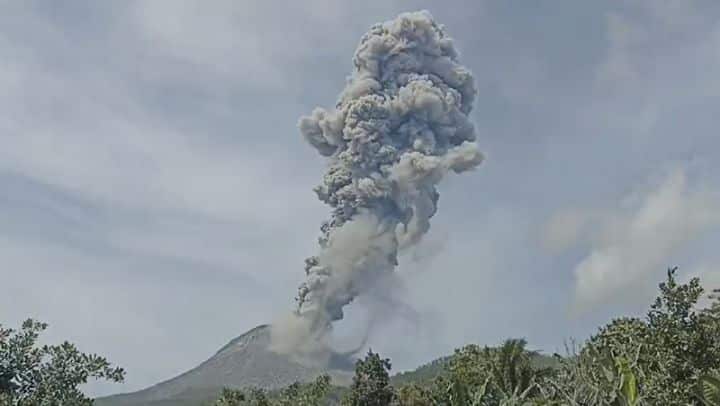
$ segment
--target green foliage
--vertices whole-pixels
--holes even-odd
[[[720,365],[718,326],[710,314],[696,311],[697,304],[703,293],[699,280],[695,278],[684,284],[679,284],[675,278],[676,268],[668,270],[666,281],[659,285],[660,294],[651,307],[644,322],[645,327],[634,332],[625,332],[614,339],[625,347],[623,352],[618,351],[618,355],[627,355],[630,350],[638,352],[637,367],[643,373],[639,380],[645,399],[651,404],[685,404],[692,398],[693,390],[697,385],[699,376],[708,372]]]
[[[349,406],[388,406],[395,397],[395,392],[390,383],[389,372],[391,368],[391,364],[389,359],[382,359],[377,353],[373,353],[371,349],[364,359],[358,360],[356,364],[355,374],[349,392],[343,401],[343,404]]]
[[[566,356],[555,355],[556,362],[539,364],[538,359],[548,360],[528,349],[524,339],[509,339],[497,348],[468,345],[456,350],[452,356],[442,358],[411,373],[400,374],[390,381],[391,362],[370,351],[365,358],[357,361],[352,384],[346,391],[341,404],[348,406],[593,406],[691,405],[720,406],[720,290],[713,291],[711,307],[698,311],[698,302],[704,291],[698,279],[678,284],[674,268],[667,271],[667,279],[659,285],[659,294],[644,318],[619,318],[611,321],[581,346],[573,346]],[[90,405],[91,401],[83,397],[77,387],[91,378],[122,380],[123,370],[111,367],[104,358],[79,353],[72,344],[39,347],[35,345],[40,332],[47,327],[43,324],[27,320],[19,332],[0,329],[0,405],[41,406]],[[342,392],[332,387],[329,376],[322,376],[313,382],[305,384],[296,383],[278,391],[225,389],[214,406],[308,406],[336,404]]]
[[[523,405],[541,397],[542,383],[553,374],[550,369],[536,366],[532,359],[538,355],[526,349],[527,341],[520,339],[506,340],[499,348],[480,347],[476,345],[469,345],[457,350],[447,365],[447,373],[437,377],[424,397],[432,399],[432,404],[455,405]]]
[[[616,371],[619,378],[620,385],[618,391],[618,395],[616,403],[620,404],[617,406],[635,406],[640,404],[640,398],[638,392],[637,378],[630,365],[627,359],[620,357],[616,357],[614,360]]]
[[[674,277],[675,268],[668,271],[668,280],[660,285],[661,294],[653,305],[648,315],[648,325],[651,331],[648,348],[656,353],[655,364],[650,365],[653,379],[648,384],[650,390],[659,390],[672,387],[676,396],[657,398],[657,401],[673,401],[678,402],[687,399],[696,383],[699,375],[707,372],[720,365],[720,353],[718,349],[718,340],[717,325],[711,322],[711,317],[704,313],[695,311],[697,303],[703,292],[698,279],[694,278],[688,284],[678,284]]]
[[[659,285],[659,295],[650,308],[645,318],[618,318],[603,327],[583,345],[569,350],[567,357],[556,356],[558,364],[552,368],[538,368],[529,361],[534,355],[526,350],[524,340],[508,340],[498,349],[482,348],[472,345],[457,350],[447,363],[447,371],[420,387],[401,388],[398,395],[399,404],[470,405],[550,405],[583,406],[598,405],[621,406],[659,405],[720,405],[720,380],[714,373],[720,365],[720,290],[714,291],[713,302],[707,310],[697,310],[697,304],[703,293],[703,289],[698,278],[683,284],[676,281],[674,268],[667,271],[667,279]]]
[[[533,397],[539,394],[539,383],[551,372],[545,369],[538,369],[533,366],[531,358],[534,354],[525,349],[527,342],[523,339],[512,339],[506,341],[501,347],[495,350],[485,349],[486,357],[490,360],[489,364],[491,375],[492,388],[497,392],[501,399],[523,399]]]
[[[79,406],[92,404],[92,400],[84,396],[78,387],[92,378],[121,382],[124,377],[124,371],[120,368],[112,367],[105,358],[95,355],[90,355],[79,352],[75,346],[67,342],[53,346],[37,346],[37,341],[41,332],[47,328],[46,324],[31,320],[26,320],[19,331],[0,327],[0,398],[1,404],[24,406],[59,406],[68,405]]]
[[[215,406],[241,406],[246,402],[247,398],[245,392],[240,390],[236,390],[225,388],[222,392],[220,398],[215,402]]]
[[[623,337],[633,337],[644,336],[646,330],[644,324],[636,319],[617,319],[603,329],[600,334],[587,343],[579,352],[566,357],[560,357],[561,365],[555,379],[552,380],[553,398],[565,402],[570,405],[639,405],[640,401],[638,378],[639,370],[638,365],[643,347],[628,344]]]
[[[621,404],[677,405],[696,404],[696,391],[700,378],[720,365],[720,334],[718,318],[712,311],[697,311],[697,304],[704,291],[697,277],[682,285],[675,280],[676,268],[667,271],[667,279],[659,285],[660,293],[644,319],[623,318],[614,320],[592,337],[578,355],[565,361],[555,385],[558,393],[571,404]]]
[[[452,357],[447,355],[446,357],[442,357],[423,365],[412,371],[400,372],[391,377],[391,382],[394,386],[401,387],[405,385],[420,384],[429,384],[437,377],[446,373],[447,367]]]
[[[432,394],[428,389],[416,384],[410,384],[400,388],[397,393],[394,404],[398,406],[433,406],[434,404]]]
[[[305,385],[296,383],[281,391],[279,400],[276,404],[284,406],[312,406],[321,404],[325,399],[331,387],[331,378],[327,375],[323,375],[318,378],[312,383]]]
[[[716,319],[720,318],[720,288],[715,288],[709,296],[712,302],[709,308],[705,310],[706,314]]]
[[[320,405],[324,403],[331,387],[331,378],[327,375],[322,375],[313,382],[306,384],[294,383],[276,393],[271,394],[262,389],[255,388],[248,390],[224,389],[219,399],[215,402],[215,406],[313,406]]]
[[[720,377],[717,375],[704,375],[699,377],[696,393],[697,398],[706,406],[720,406]]]

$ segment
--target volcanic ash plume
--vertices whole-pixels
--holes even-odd
[[[397,264],[398,251],[418,242],[429,229],[430,219],[436,212],[439,195],[436,186],[448,171],[459,173],[475,168],[484,159],[476,144],[474,127],[468,118],[476,92],[471,71],[458,63],[458,54],[451,40],[427,11],[400,14],[395,20],[375,25],[362,38],[353,58],[354,70],[334,109],[316,108],[311,115],[300,118],[299,127],[302,135],[321,155],[329,158],[330,164],[321,184],[315,188],[318,198],[333,208],[331,218],[322,224],[318,255],[306,259],[307,280],[299,287],[298,307],[291,320],[276,328],[276,346],[303,351],[312,348],[312,342],[322,340],[330,329],[332,322],[343,318],[343,308],[356,297],[379,287]]]

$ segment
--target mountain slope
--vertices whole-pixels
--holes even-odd
[[[96,406],[196,406],[209,405],[217,398],[223,387],[237,388],[258,387],[270,390],[279,389],[297,381],[306,382],[313,380],[322,373],[327,373],[331,376],[333,385],[348,386],[351,381],[354,370],[353,359],[337,357],[331,361],[329,371],[300,364],[287,357],[268,350],[270,339],[270,327],[263,324],[232,340],[209,359],[191,370],[174,378],[137,392],[110,396],[95,400]],[[436,359],[411,371],[398,373],[391,378],[392,384],[399,387],[411,383],[420,383],[429,381],[443,373],[452,356],[447,356]],[[536,353],[532,359],[536,367],[557,367],[557,359]],[[335,386],[333,390],[334,397],[337,398],[347,389]]]
[[[137,392],[100,398],[95,401],[96,406],[142,406],[188,405],[197,406],[216,397],[223,387],[239,388],[244,387],[260,387],[271,390],[283,387],[297,381],[304,382],[309,381],[326,372],[331,375],[334,384],[347,384],[352,376],[353,364],[351,360],[338,357],[332,360],[329,371],[300,364],[286,356],[274,353],[268,349],[270,338],[270,327],[263,324],[232,340],[209,359],[190,371],[169,380]]]

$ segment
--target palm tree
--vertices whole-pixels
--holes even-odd
[[[485,349],[487,355],[490,362],[489,366],[492,379],[491,381],[495,389],[502,394],[504,398],[522,397],[527,398],[536,395],[538,391],[538,381],[548,374],[549,370],[536,368],[533,364],[533,358],[538,353],[526,350],[527,343],[526,339],[507,339],[498,349]]]
[[[470,345],[457,350],[449,363],[447,379],[441,379],[443,401],[438,403],[453,405],[514,405],[529,404],[543,397],[541,385],[544,379],[553,371],[549,368],[538,368],[534,360],[538,353],[526,350],[527,342],[523,339],[508,339],[501,346],[493,348]]]
[[[708,375],[700,376],[697,391],[697,397],[707,406],[720,406],[720,377]]]

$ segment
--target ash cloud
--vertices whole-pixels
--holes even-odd
[[[300,119],[299,128],[303,138],[330,162],[321,184],[314,189],[319,199],[332,208],[330,219],[322,223],[318,254],[306,259],[306,279],[299,287],[296,310],[290,317],[274,326],[273,345],[276,350],[310,353],[323,346],[333,322],[344,318],[343,309],[357,297],[378,290],[397,265],[399,251],[418,243],[429,230],[431,217],[436,213],[439,196],[437,185],[448,172],[461,173],[475,168],[484,159],[476,143],[475,129],[468,117],[476,94],[473,77],[470,71],[458,62],[458,53],[451,39],[427,11],[400,14],[395,20],[374,25],[362,38],[353,58],[353,72],[333,109],[316,108],[311,114]]]

